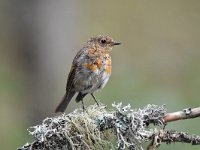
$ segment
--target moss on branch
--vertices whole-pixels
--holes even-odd
[[[72,112],[68,114],[64,114],[54,117],[44,119],[41,125],[33,126],[28,129],[29,133],[34,136],[35,140],[31,143],[27,143],[22,147],[18,150],[39,149],[64,149],[68,150],[87,149],[123,149],[127,148],[132,150],[143,149],[142,144],[148,141],[154,141],[157,134],[163,129],[166,124],[164,118],[167,114],[164,106],[150,105],[150,104],[145,107],[141,109],[132,109],[130,105],[122,106],[122,102],[117,104],[112,104],[112,110],[107,110],[105,105],[101,104],[100,106],[92,105],[87,108],[85,112],[81,109],[77,109]],[[167,138],[162,138],[161,141],[165,142]],[[155,126],[148,126],[152,124]],[[156,148],[157,146],[160,144],[156,144]]]

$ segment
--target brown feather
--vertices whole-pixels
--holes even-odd
[[[74,66],[72,65],[70,73],[69,72],[66,88],[66,92],[62,100],[58,106],[55,111],[56,113],[59,112],[64,112],[72,98],[75,94],[76,93],[73,87],[73,84],[75,83],[73,83],[76,70]]]

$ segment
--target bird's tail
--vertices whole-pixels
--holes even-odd
[[[55,111],[56,113],[60,112],[64,112],[72,98],[76,92],[71,92],[73,91],[69,92],[69,94],[67,93],[65,93],[64,97],[63,97],[61,102],[60,103],[57,107]]]

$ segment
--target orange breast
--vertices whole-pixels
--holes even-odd
[[[97,65],[93,64],[85,63],[84,66],[88,68],[90,70],[94,72],[97,70]]]
[[[97,69],[101,69],[102,65],[102,60],[101,59],[97,59],[95,63],[95,65],[99,68]]]
[[[106,73],[110,75],[112,71],[111,60],[112,59],[108,58],[106,60],[106,68],[105,69]]]
[[[110,66],[106,66],[106,70],[105,68],[106,73],[110,75],[112,71],[112,67]]]

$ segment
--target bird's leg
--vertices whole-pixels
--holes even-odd
[[[82,101],[82,105],[83,111],[87,110],[85,109],[83,99],[80,101]]]
[[[98,106],[99,106],[99,104],[96,98],[93,94],[92,92],[91,95],[95,101]]]

